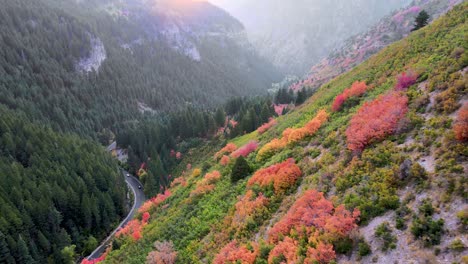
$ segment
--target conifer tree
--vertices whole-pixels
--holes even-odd
[[[424,27],[428,24],[430,16],[429,15],[425,10],[422,10],[418,15],[415,20],[415,24],[413,29],[411,30],[414,31],[418,30]]]

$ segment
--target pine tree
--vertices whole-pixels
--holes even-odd
[[[34,263],[34,261],[31,256],[27,245],[21,235],[19,235],[18,244],[18,255],[17,259],[19,263],[26,263],[24,264]]]
[[[248,176],[251,172],[251,168],[247,161],[246,161],[244,157],[240,156],[236,161],[232,169],[231,176],[231,180],[233,183],[238,181]]]
[[[414,31],[418,30],[421,28],[425,27],[428,23],[430,17],[428,13],[424,10],[422,10],[418,15],[415,20],[415,24],[413,29],[411,30]]]
[[[224,126],[225,121],[226,117],[226,115],[223,109],[222,108],[218,108],[215,114],[215,119],[216,123],[219,127]]]
[[[10,250],[6,241],[4,234],[0,231],[0,263],[8,263],[9,261],[12,257],[10,253]]]

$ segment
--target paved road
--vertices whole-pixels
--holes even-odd
[[[142,186],[138,179],[131,175],[127,177],[128,172],[122,170],[122,173],[128,186],[130,187],[133,192],[134,196],[134,203],[132,208],[127,216],[113,232],[102,242],[100,246],[93,251],[86,259],[91,260],[98,258],[102,253],[104,253],[107,247],[111,242],[113,237],[118,230],[126,225],[132,219],[146,199],[142,189],[139,188],[139,186]]]

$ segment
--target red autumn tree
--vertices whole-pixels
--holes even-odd
[[[276,194],[282,193],[288,189],[291,186],[301,177],[302,173],[299,167],[295,163],[294,159],[289,159],[281,163],[270,166],[270,167],[258,170],[248,181],[247,186],[258,185],[262,187],[267,187],[273,185]]]
[[[388,94],[380,96],[374,101],[365,103],[358,111],[356,115],[352,117],[350,124],[346,131],[348,149],[355,151],[361,151],[368,145],[375,141],[382,140],[387,136],[394,133],[399,126],[399,122],[403,119],[408,110],[408,98],[402,94],[397,92],[393,92]]]
[[[144,223],[148,223],[148,221],[150,217],[150,216],[149,212],[145,212],[144,214],[143,212],[142,218],[142,222]]]
[[[324,242],[319,242],[316,247],[317,248],[309,248],[307,252],[307,257],[304,261],[304,264],[313,264],[318,263],[323,264],[328,263],[335,259],[336,258],[336,254],[334,250],[332,245],[323,243]]]
[[[276,245],[271,251],[268,258],[268,263],[275,263],[275,261],[280,260],[284,260],[287,262],[281,262],[284,263],[296,263],[298,260],[298,242],[290,237],[286,237]]]
[[[269,236],[271,242],[276,242],[281,235],[288,235],[293,229],[297,231],[305,230],[308,232],[317,231],[323,234],[327,234],[333,237],[346,235],[357,226],[356,221],[359,216],[359,211],[355,210],[352,214],[341,206],[335,208],[331,202],[324,198],[323,193],[313,190],[309,190],[300,198],[296,201],[284,217],[270,229]]]
[[[256,141],[250,141],[250,142],[238,149],[231,154],[231,157],[236,158],[240,157],[241,156],[246,157],[251,153],[256,150],[258,146],[258,142]]]
[[[270,117],[269,121],[258,128],[257,131],[260,135],[264,133],[269,130],[269,129],[277,124],[277,121],[275,119],[271,118]]]
[[[409,71],[401,73],[401,74],[397,76],[397,81],[394,88],[397,91],[401,91],[406,89],[416,83],[418,76],[416,73],[410,70]]]
[[[134,241],[137,241],[142,238],[141,231],[139,230],[137,230],[133,232],[132,237]]]
[[[456,121],[453,127],[455,134],[456,138],[460,141],[464,142],[468,141],[468,103],[465,103],[459,111],[457,117]]]
[[[154,197],[147,201],[139,208],[138,212],[141,213],[147,212],[151,210],[153,208],[158,206],[162,203],[169,197],[170,197],[171,193],[169,190],[166,190],[165,192]]]
[[[343,91],[343,93],[339,94],[335,99],[332,105],[332,110],[335,112],[339,111],[344,103],[345,103],[345,101],[352,97],[357,97],[361,96],[367,91],[368,87],[365,82],[361,82],[357,81],[353,83],[351,87]]]
[[[253,244],[253,251],[249,250],[246,246],[240,244],[235,240],[226,245],[215,257],[212,264],[234,264],[238,263],[247,264],[253,264],[258,254],[258,246]]]

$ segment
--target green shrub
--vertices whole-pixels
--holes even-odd
[[[381,238],[382,242],[382,249],[385,253],[388,249],[395,249],[397,240],[396,236],[394,236],[391,228],[388,222],[384,222],[378,226],[375,230],[375,236]]]
[[[358,253],[361,257],[369,255],[372,252],[370,247],[368,243],[364,240],[362,240],[358,245]]]
[[[244,157],[240,156],[236,161],[232,169],[231,176],[231,182],[235,183],[241,179],[243,179],[248,176],[251,172],[251,168],[247,161],[246,161]]]

